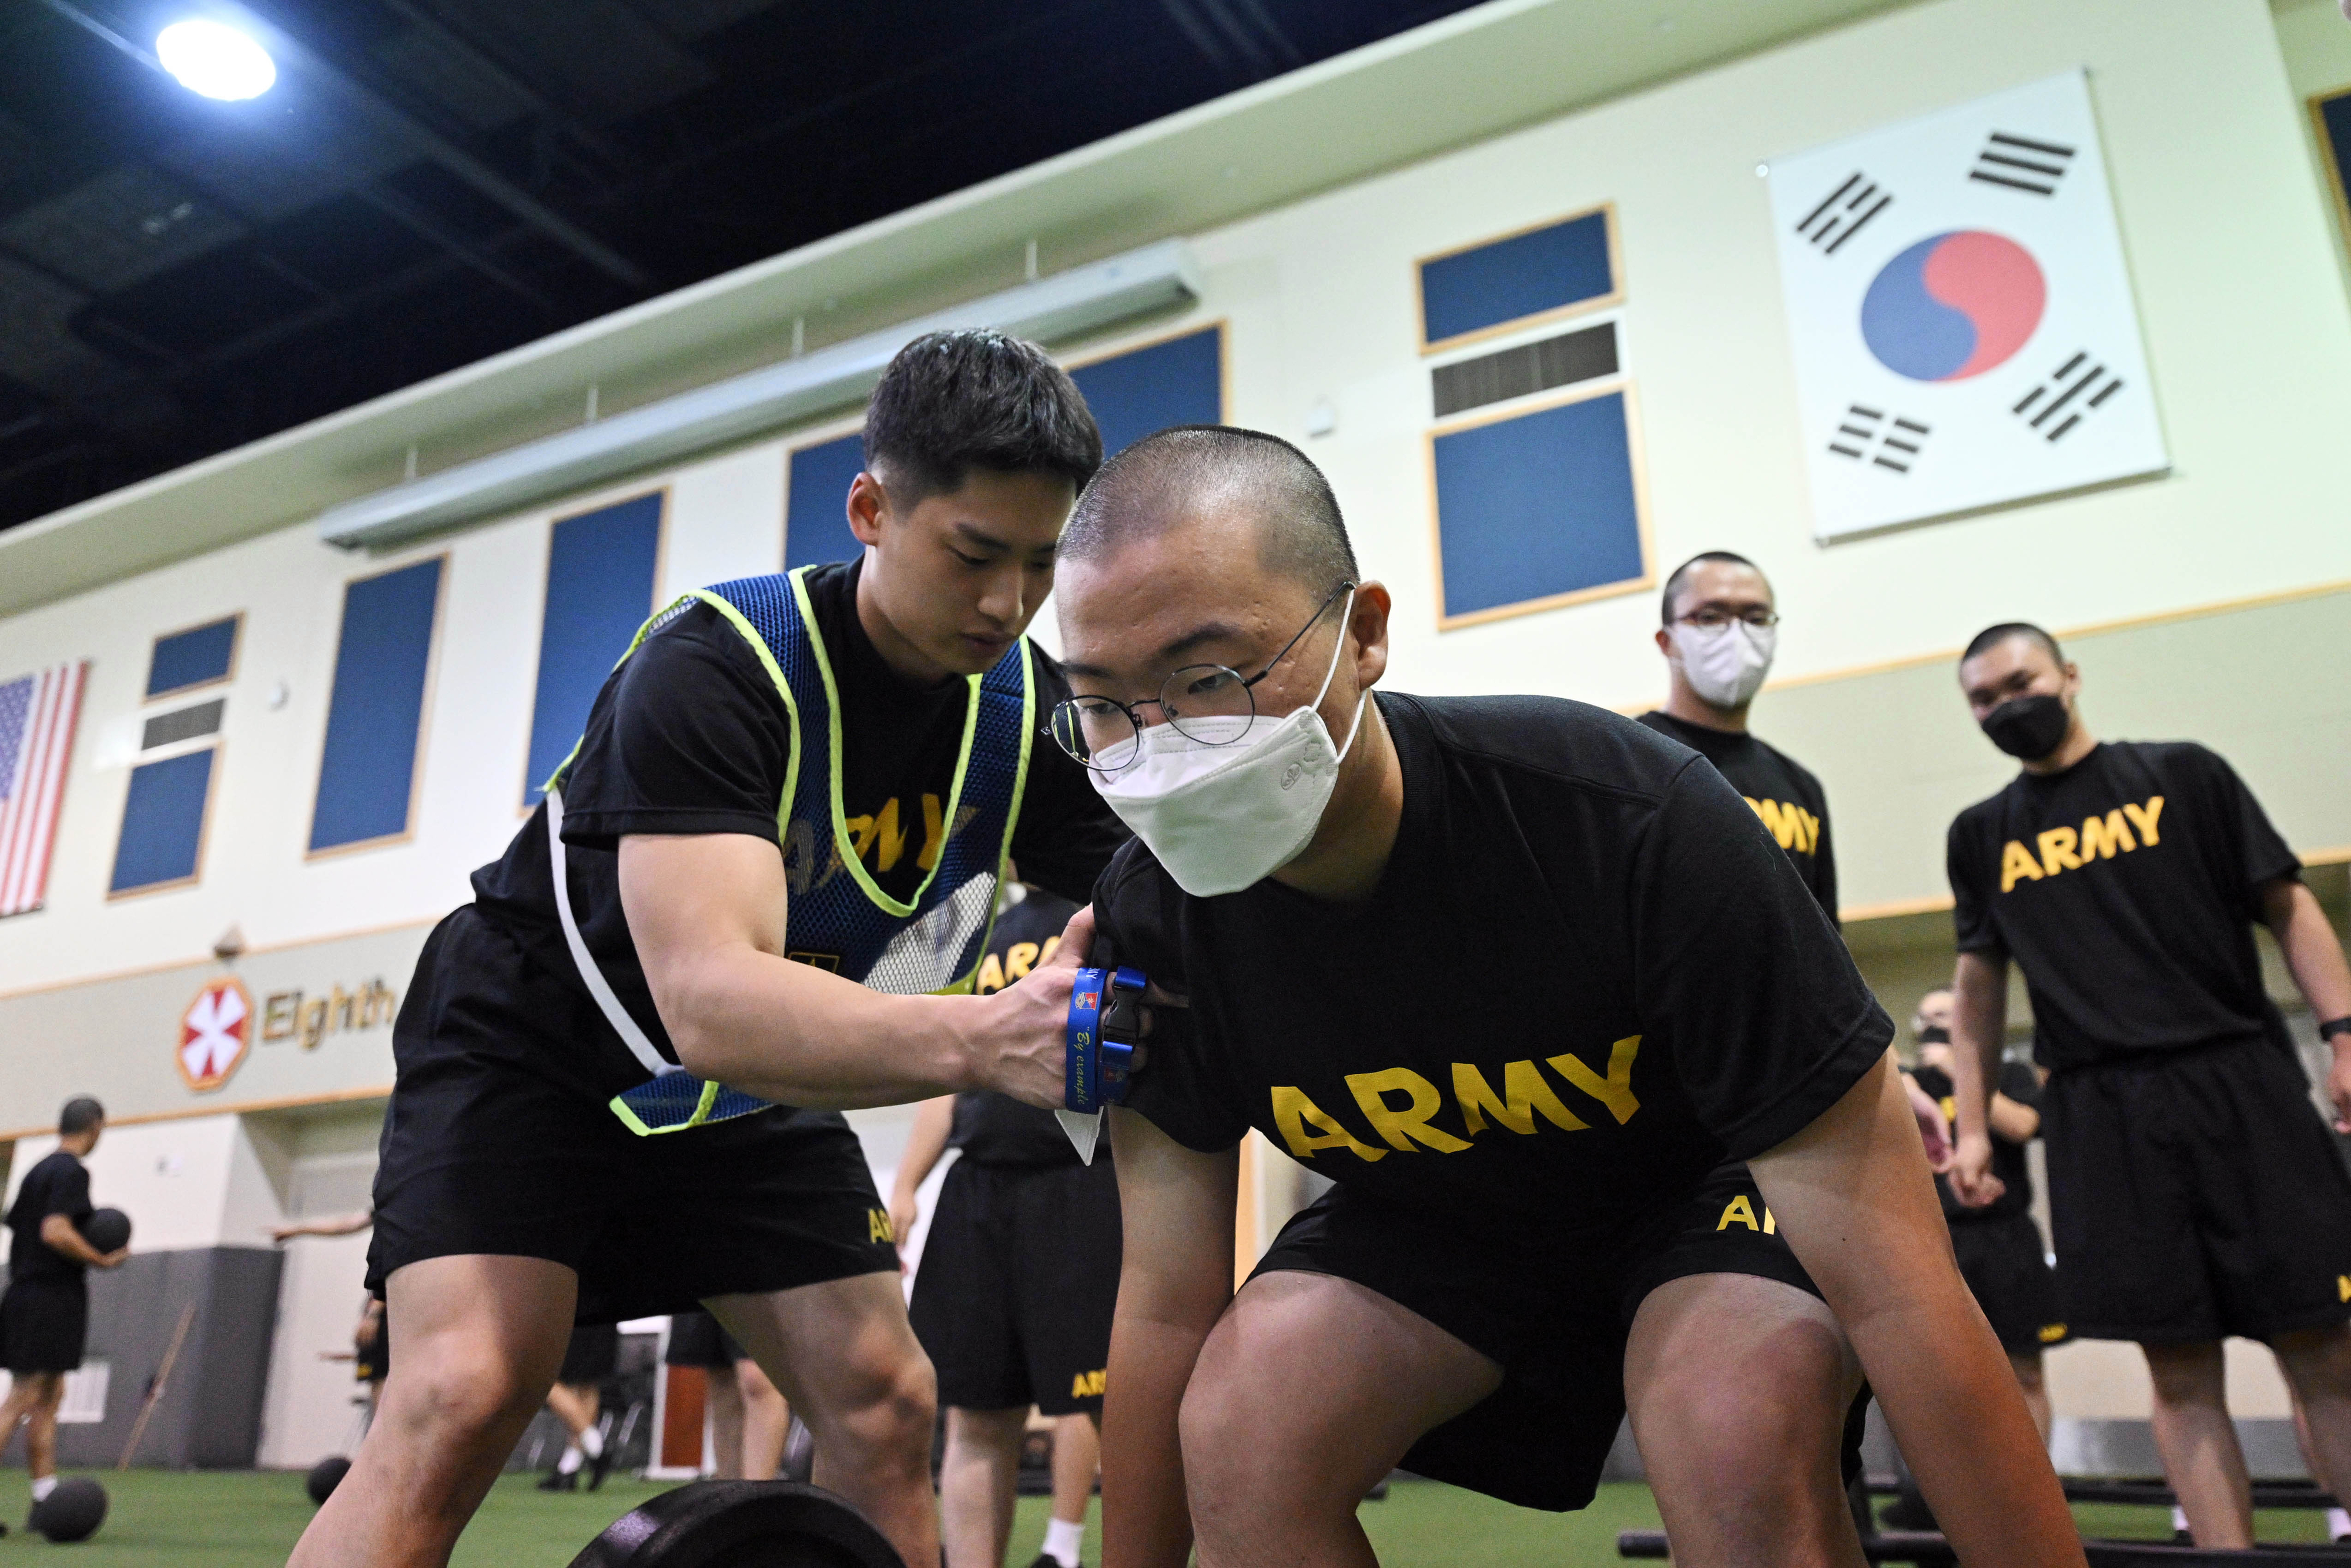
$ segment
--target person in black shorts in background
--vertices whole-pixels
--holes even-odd
[[[1051,587],[1059,538],[1078,488],[1100,462],[1100,434],[1073,382],[1040,348],[992,331],[925,333],[893,357],[865,412],[864,462],[842,502],[861,558],[696,590],[658,612],[598,693],[580,740],[507,849],[427,940],[392,1031],[398,1074],[383,1124],[368,1285],[385,1293],[400,1354],[380,1418],[294,1552],[300,1568],[443,1562],[547,1393],[573,1326],[708,1308],[752,1352],[813,1433],[814,1479],[859,1507],[911,1564],[936,1559],[933,1374],[909,1327],[886,1211],[845,1110],[991,1087],[1040,1105],[1061,1104],[1069,993],[1084,933],[1055,966],[984,998],[968,991],[1008,859],[1035,882],[1082,897],[1123,835],[1081,768],[1036,734],[1067,684],[1025,630]]]
[[[2032,1002],[2035,1061],[2047,1071],[2043,1128],[2063,1319],[2074,1337],[2137,1340],[2146,1352],[2154,1384],[2154,1433],[2166,1473],[2200,1547],[2243,1548],[2252,1538],[2247,1469],[2226,1406],[2221,1340],[2235,1334],[2268,1343],[2304,1408],[2317,1479],[2341,1498],[2351,1486],[2351,1186],[2282,1018],[2265,990],[2252,925],[2267,925],[2335,1056],[2326,1088],[2337,1131],[2351,1131],[2351,967],[2294,855],[2229,763],[2196,743],[2099,742],[2078,711],[2081,674],[2041,627],[2011,622],[1979,633],[1959,663],[1960,689],[1989,740],[2023,765],[2004,789],[1959,814],[1947,837],[1957,936],[1953,1062],[1959,1149],[1950,1187],[1969,1206],[1991,1205],[2002,1194],[1989,1110],[2004,1039],[2008,964],[2020,965]]]
[[[129,1256],[127,1248],[101,1254],[83,1238],[79,1227],[92,1213],[88,1169],[82,1163],[96,1146],[104,1128],[104,1110],[97,1100],[85,1096],[69,1100],[59,1113],[59,1147],[28,1169],[5,1219],[12,1233],[7,1290],[0,1298],[0,1365],[11,1374],[10,1393],[0,1407],[0,1450],[12,1440],[19,1425],[26,1426],[26,1460],[32,1500],[37,1505],[55,1487],[57,1418],[66,1375],[81,1366],[88,1325],[87,1270],[118,1268]]]
[[[617,1366],[619,1335],[616,1324],[575,1326],[546,1405],[564,1424],[570,1437],[550,1473],[538,1483],[538,1490],[576,1491],[581,1468],[589,1469],[589,1490],[600,1490],[610,1469],[611,1456],[601,1421],[601,1389]]]
[[[947,1568],[996,1568],[1007,1547],[1029,1406],[1053,1420],[1051,1520],[1037,1568],[1077,1568],[1099,1453],[1094,1428],[1100,1416],[1121,1257],[1116,1176],[1106,1145],[1087,1166],[1051,1113],[987,1092],[939,1098],[923,1105],[893,1186],[893,1231],[906,1238],[917,1217],[917,1191],[947,1147],[960,1151],[942,1186],[913,1287],[910,1321],[937,1371],[947,1430],[940,1481],[942,1533]],[[1051,956],[1077,905],[1046,892],[1032,891],[999,916],[977,987],[984,993],[1015,982]]]
[[[1925,1479],[1970,1568],[2083,1562],[2071,1518],[2006,1364],[1951,1262],[1907,1098],[1886,1058],[1893,1030],[1819,905],[1740,796],[1697,753],[1611,712],[1553,698],[1372,696],[1387,662],[1389,594],[1360,577],[1328,482],[1295,447],[1258,432],[1193,427],[1147,436],[1106,464],[1072,517],[1056,601],[1073,697],[1054,727],[1136,835],[1095,888],[1096,960],[1139,967],[1155,985],[1148,1057],[1113,1113],[1124,1241],[1102,1426],[1106,1568],[1180,1568],[1196,1539],[1201,1566],[1369,1561],[1356,1506],[1393,1466],[1555,1511],[1588,1503],[1627,1404],[1677,1560],[1687,1568],[1859,1561],[1839,1456],[1863,1373],[1919,1448]],[[1240,1139],[1252,1128],[1337,1184],[1287,1227],[1237,1295],[1230,1286]]]
[[[758,1364],[708,1312],[699,1311],[673,1315],[664,1364],[698,1368],[705,1374],[705,1397],[715,1479],[772,1480],[780,1473],[792,1422],[789,1404]]]
[[[1960,1272],[2007,1353],[2044,1445],[2051,1432],[2051,1409],[2043,1370],[2043,1352],[2068,1338],[2043,1235],[2030,1213],[2033,1197],[2026,1149],[2041,1131],[2041,1079],[2029,1063],[2003,1059],[1988,1112],[1994,1149],[1991,1170],[2005,1190],[1990,1205],[1973,1207],[1959,1202],[1947,1176],[1938,1180],[1938,1190]],[[1936,990],[1922,998],[1913,1025],[1919,1060],[1912,1077],[1949,1118],[1955,1113],[1950,1024],[1955,1001],[1949,990]]]

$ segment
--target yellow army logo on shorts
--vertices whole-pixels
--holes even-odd
[[[868,1208],[869,1242],[895,1242],[896,1239],[888,1213],[883,1208]]]
[[[2344,1302],[2351,1302],[2351,1275],[2344,1275],[2338,1274],[2339,1300]]]
[[[1502,1093],[1498,1096],[1483,1071],[1473,1064],[1456,1062],[1451,1067],[1454,1095],[1467,1138],[1431,1124],[1431,1120],[1444,1106],[1444,1095],[1436,1085],[1409,1067],[1346,1075],[1345,1082],[1374,1134],[1395,1150],[1410,1153],[1421,1148],[1449,1154],[1468,1150],[1489,1117],[1517,1135],[1534,1134],[1536,1116],[1566,1132],[1587,1130],[1592,1124],[1576,1114],[1546,1081],[1533,1060],[1504,1063]],[[1324,1148],[1344,1148],[1368,1163],[1384,1158],[1389,1150],[1364,1143],[1296,1086],[1272,1086],[1270,1090],[1273,1119],[1293,1155],[1304,1161]],[[1614,1041],[1604,1078],[1572,1053],[1547,1058],[1546,1064],[1573,1088],[1600,1103],[1620,1126],[1640,1109],[1629,1080],[1642,1037],[1635,1035]],[[1392,1103],[1391,1096],[1403,1096],[1408,1103]]]
[[[2061,1322],[2043,1325],[2037,1331],[2040,1341],[2045,1344],[2053,1344],[2064,1339],[2068,1332],[2066,1324]]]
[[[1073,1378],[1071,1397],[1098,1396],[1104,1394],[1106,1369],[1099,1369],[1089,1372],[1079,1373]]]
[[[2002,849],[2001,892],[2006,894],[2023,880],[2038,881],[2087,866],[2091,862],[2160,843],[2158,823],[2165,803],[2165,797],[2157,794],[2142,804],[2128,803],[2103,814],[2087,816],[2078,832],[2071,827],[2052,828],[2036,834],[2037,856],[2020,841],[2010,840]]]
[[[1816,854],[1821,822],[1819,818],[1798,805],[1751,797],[1742,797],[1773,835],[1782,849],[1807,854]]]
[[[1760,1227],[1747,1194],[1735,1195],[1725,1209],[1717,1226],[1718,1232],[1727,1229],[1733,1223],[1742,1224],[1752,1232],[1758,1230],[1764,1235],[1776,1235],[1776,1218],[1766,1206]]]

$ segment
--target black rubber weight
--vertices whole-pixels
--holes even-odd
[[[2258,1545],[2247,1550],[2199,1549],[2192,1546],[2148,1542],[2085,1540],[2084,1544],[2089,1568],[2351,1568],[2351,1546],[2312,1544]],[[1863,1539],[1864,1552],[1871,1563],[1916,1563],[1923,1565],[1951,1564],[1956,1561],[1945,1538],[1928,1532],[1890,1531]],[[1664,1532],[1626,1531],[1618,1535],[1618,1555],[1630,1559],[1663,1559],[1670,1556]]]
[[[99,1482],[80,1476],[60,1480],[47,1497],[33,1506],[29,1521],[32,1529],[56,1542],[72,1542],[86,1539],[99,1529],[108,1513],[108,1495]]]
[[[903,1562],[882,1534],[846,1501],[816,1487],[794,1481],[703,1481],[658,1495],[612,1523],[572,1561],[571,1568],[904,1568]]]

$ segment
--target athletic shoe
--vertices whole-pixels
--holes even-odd
[[[589,1477],[587,1490],[593,1491],[599,1490],[604,1482],[614,1460],[614,1446],[608,1438],[595,1457],[588,1461],[587,1468]]]
[[[1063,1568],[1059,1560],[1048,1553],[1040,1553],[1029,1568]]]
[[[549,1492],[576,1492],[579,1489],[579,1471],[566,1472],[551,1472],[537,1484],[537,1490]]]

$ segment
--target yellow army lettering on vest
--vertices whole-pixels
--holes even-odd
[[[896,1239],[887,1211],[881,1208],[868,1208],[869,1242],[894,1242]]]
[[[1076,1398],[1102,1396],[1105,1391],[1106,1369],[1097,1369],[1092,1371],[1079,1373],[1073,1376],[1071,1396]]]
[[[1316,1151],[1324,1148],[1346,1148],[1369,1163],[1384,1158],[1389,1150],[1373,1148],[1355,1139],[1341,1124],[1320,1109],[1301,1090],[1294,1086],[1274,1086],[1270,1088],[1271,1106],[1276,1124],[1294,1158],[1312,1159]],[[1306,1132],[1308,1125],[1319,1129],[1319,1136]]]
[[[1748,1196],[1744,1194],[1734,1195],[1718,1223],[1718,1232],[1727,1229],[1733,1223],[1740,1224],[1751,1231],[1759,1231],[1764,1235],[1776,1235],[1776,1218],[1766,1205],[1760,1226]]]
[[[2032,848],[2017,840],[2008,841],[2001,851],[2001,890],[2005,894],[2023,881],[2039,881],[2080,869],[2094,862],[2160,843],[2159,821],[2166,799],[2158,794],[2141,803],[2126,803],[2105,813],[2087,816],[2080,830],[2061,826],[2038,832]]]
[[[1395,1149],[1411,1153],[1416,1141],[1437,1152],[1453,1153],[1470,1148],[1470,1143],[1427,1124],[1442,1104],[1442,1095],[1435,1084],[1409,1068],[1397,1067],[1376,1072],[1347,1075],[1345,1082],[1374,1131]],[[1389,1104],[1386,1096],[1397,1092],[1408,1096],[1410,1104],[1401,1108]]]
[[[1539,1113],[1556,1126],[1568,1131],[1588,1130],[1589,1124],[1569,1111],[1544,1080],[1531,1059],[1508,1062],[1503,1066],[1504,1098],[1497,1099],[1487,1079],[1474,1064],[1452,1063],[1454,1091],[1468,1131],[1472,1137],[1485,1129],[1489,1113],[1497,1123],[1516,1134],[1529,1135],[1535,1132],[1533,1118]]]
[[[902,827],[900,801],[893,795],[874,813],[843,818],[843,826],[852,837],[853,852],[862,859],[872,853],[876,871],[890,873],[903,857],[912,827]],[[926,873],[935,867],[949,836],[943,803],[935,793],[925,792],[920,799],[925,837],[916,859],[916,868]],[[958,812],[958,830],[977,812],[967,806]]]
[[[1816,854],[1820,819],[1798,805],[1751,797],[1742,797],[1771,832],[1782,849]]]

